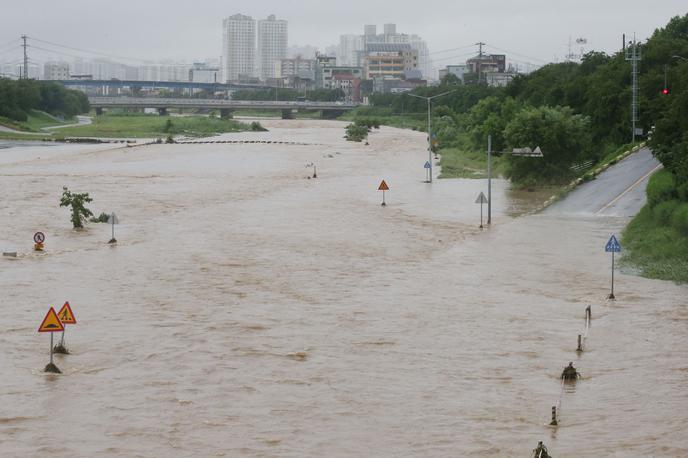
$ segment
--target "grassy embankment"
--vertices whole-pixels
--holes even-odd
[[[444,147],[440,145],[438,151],[440,157],[439,164],[441,168],[440,178],[487,178],[487,157],[485,151],[475,151],[465,147]],[[391,109],[374,107],[360,107],[340,117],[341,120],[350,121],[374,119],[382,125],[424,132],[427,130],[427,114],[421,113],[393,114]],[[499,157],[494,156],[493,161],[493,176],[500,176],[504,169],[504,161]],[[468,143],[466,140],[458,143]]]
[[[647,189],[648,202],[638,215],[632,220],[623,232],[622,245],[625,250],[621,264],[638,269],[644,277],[668,280],[680,283],[688,283],[688,183],[677,187],[672,173],[662,169],[650,178]]]
[[[172,135],[182,135],[192,137],[211,136],[220,133],[245,131],[250,129],[250,125],[236,121],[202,116],[188,116],[178,117],[141,114],[124,114],[110,113],[93,118],[93,123],[89,125],[67,127],[59,130],[59,135],[65,137],[127,138],[162,138]]]
[[[27,114],[27,121],[20,121],[12,120],[4,117],[0,117],[0,125],[21,132],[26,132],[26,134],[11,132],[0,132],[0,139],[40,140],[46,138],[52,138],[51,132],[41,130],[42,128],[47,127],[59,126],[76,122],[76,119],[71,119],[61,120],[41,111],[31,110]],[[42,135],[34,135],[39,132]]]

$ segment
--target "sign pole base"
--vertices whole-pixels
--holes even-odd
[[[61,372],[59,368],[53,363],[53,334],[51,331],[50,353],[50,360],[49,364],[45,366],[44,372],[51,373],[56,373],[60,374]]]
[[[117,243],[117,240],[115,238],[111,238],[108,242],[108,244],[112,244]]]
[[[607,297],[608,300],[615,300],[615,297],[613,293],[610,293]]]

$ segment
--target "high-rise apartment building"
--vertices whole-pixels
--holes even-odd
[[[266,19],[258,21],[257,34],[257,42],[258,76],[264,80],[270,78],[279,77],[276,73],[276,63],[287,57],[288,32],[288,24],[286,20],[277,20],[273,14]]]
[[[223,57],[222,61],[223,79],[226,82],[239,80],[239,76],[255,76],[256,72],[256,62],[255,58],[256,50],[256,22],[252,17],[240,14],[236,14],[223,20]]]
[[[359,35],[347,34],[349,35],[341,35],[339,46],[337,52],[338,63],[341,65],[356,66],[361,66],[362,64],[361,60],[364,49],[364,45],[363,36]]]

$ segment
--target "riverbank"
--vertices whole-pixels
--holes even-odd
[[[686,185],[682,193],[677,190],[671,174],[664,170],[655,174],[649,181],[647,190],[648,202],[624,230],[622,242],[624,250],[622,265],[635,269],[644,277],[668,280],[680,283],[688,283],[688,204],[685,193]]]
[[[160,116],[156,114],[127,114],[107,113],[102,115],[94,117],[92,123],[87,125],[69,126],[61,129],[55,134],[66,137],[119,138],[162,138],[179,135],[187,137],[195,137],[210,136],[223,133],[250,130],[251,125],[237,121],[204,116]]]

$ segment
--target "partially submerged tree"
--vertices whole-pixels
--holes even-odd
[[[89,209],[85,207],[85,203],[89,203],[92,202],[92,198],[90,198],[88,193],[72,193],[67,187],[63,187],[63,192],[60,203],[60,207],[71,207],[72,214],[71,215],[71,220],[74,228],[83,228],[83,222],[89,217],[93,216],[93,214]]]

